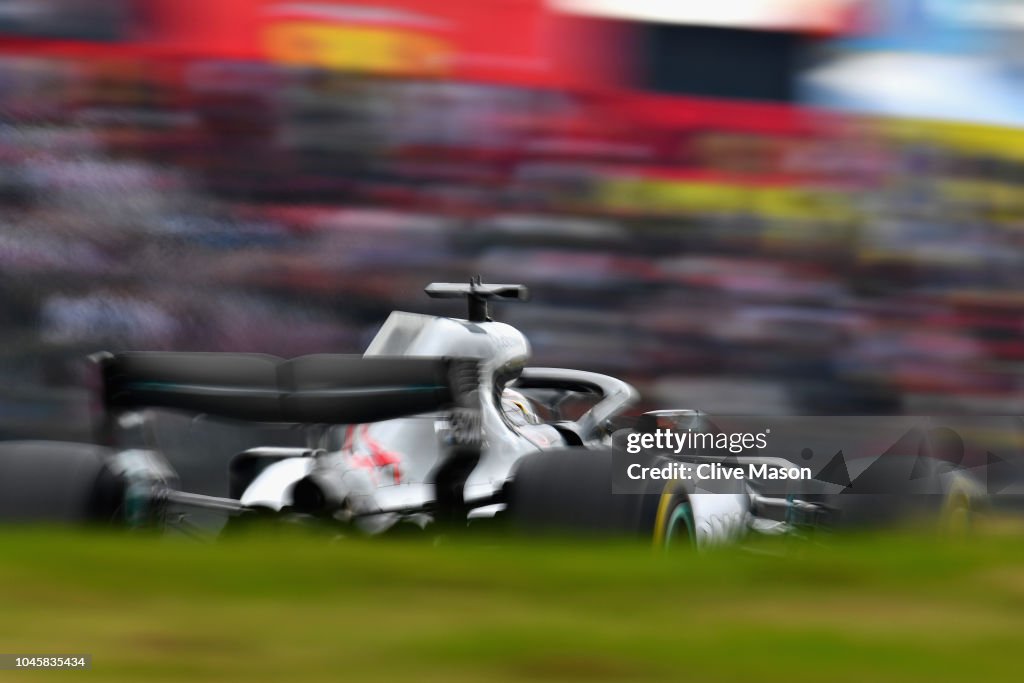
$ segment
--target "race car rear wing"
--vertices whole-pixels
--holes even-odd
[[[171,409],[241,420],[278,423],[343,424],[370,422],[449,408],[479,409],[479,399],[475,394],[480,379],[477,360],[461,358],[370,357],[327,354],[313,355],[287,360],[264,354],[167,352],[132,352],[116,354],[97,354],[92,357],[99,367],[99,395],[104,413],[108,418],[117,412],[150,407]]]

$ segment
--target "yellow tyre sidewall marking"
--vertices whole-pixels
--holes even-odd
[[[674,494],[678,488],[678,480],[673,480],[666,483],[660,496],[658,508],[656,516],[653,539],[652,538],[654,548],[661,548],[665,546],[667,529]]]

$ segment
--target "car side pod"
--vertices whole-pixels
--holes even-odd
[[[442,435],[443,460],[432,475],[435,492],[433,508],[438,521],[454,523],[465,519],[468,510],[463,493],[466,481],[480,460],[483,443],[479,382],[479,364],[476,359],[453,358],[449,360],[447,381],[455,402],[448,415],[448,427]],[[392,511],[362,510],[352,501],[369,498],[372,492],[337,453],[320,452],[314,455],[314,468],[308,475],[296,482],[292,490],[292,511],[321,517],[332,516],[339,518]]]

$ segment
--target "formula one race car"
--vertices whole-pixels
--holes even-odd
[[[826,481],[808,496],[770,495],[749,479],[705,493],[665,480],[651,480],[639,496],[613,492],[613,431],[638,394],[629,384],[608,376],[577,370],[529,367],[530,346],[520,331],[490,318],[489,301],[526,300],[528,291],[522,285],[485,285],[478,278],[467,284],[431,284],[425,291],[433,298],[465,298],[470,306],[467,320],[394,311],[362,356],[316,355],[287,360],[260,354],[147,352],[94,355],[99,381],[96,443],[14,442],[0,444],[0,521],[113,522],[120,525],[192,529],[194,516],[213,511],[228,517],[227,529],[252,517],[305,521],[368,533],[497,524],[523,531],[561,531],[645,536],[662,545],[677,542],[703,545],[735,539],[751,532],[778,534],[827,524],[841,506],[834,504],[842,487]],[[181,491],[167,458],[152,448],[118,448],[120,430],[146,420],[153,410],[183,411],[231,420],[307,425],[309,447],[268,446],[244,451],[231,459],[228,496],[211,496]],[[926,483],[941,494],[929,511],[969,508],[977,493],[961,473],[930,465],[926,475],[896,474],[910,488]],[[708,421],[701,413],[687,410],[648,413],[632,429],[667,424],[687,432]],[[689,454],[645,455],[652,462],[709,460],[716,456]],[[778,469],[794,465],[778,457],[742,456]],[[564,405],[583,402],[573,420],[564,416]]]

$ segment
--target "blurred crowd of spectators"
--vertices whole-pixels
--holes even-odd
[[[314,352],[359,352],[391,309],[460,313],[458,306],[426,300],[423,284],[469,278],[526,283],[536,295],[531,305],[499,307],[498,316],[522,329],[533,342],[536,363],[610,372],[637,383],[652,404],[746,413],[1022,412],[1024,201],[1015,196],[1024,178],[1024,163],[1005,155],[890,133],[878,122],[822,120],[819,131],[786,136],[713,129],[641,129],[599,101],[560,92],[425,80],[386,79],[243,64],[135,65],[8,59],[0,65],[0,360],[2,430],[17,431],[60,422],[83,355],[99,349],[248,350],[290,356]]]

